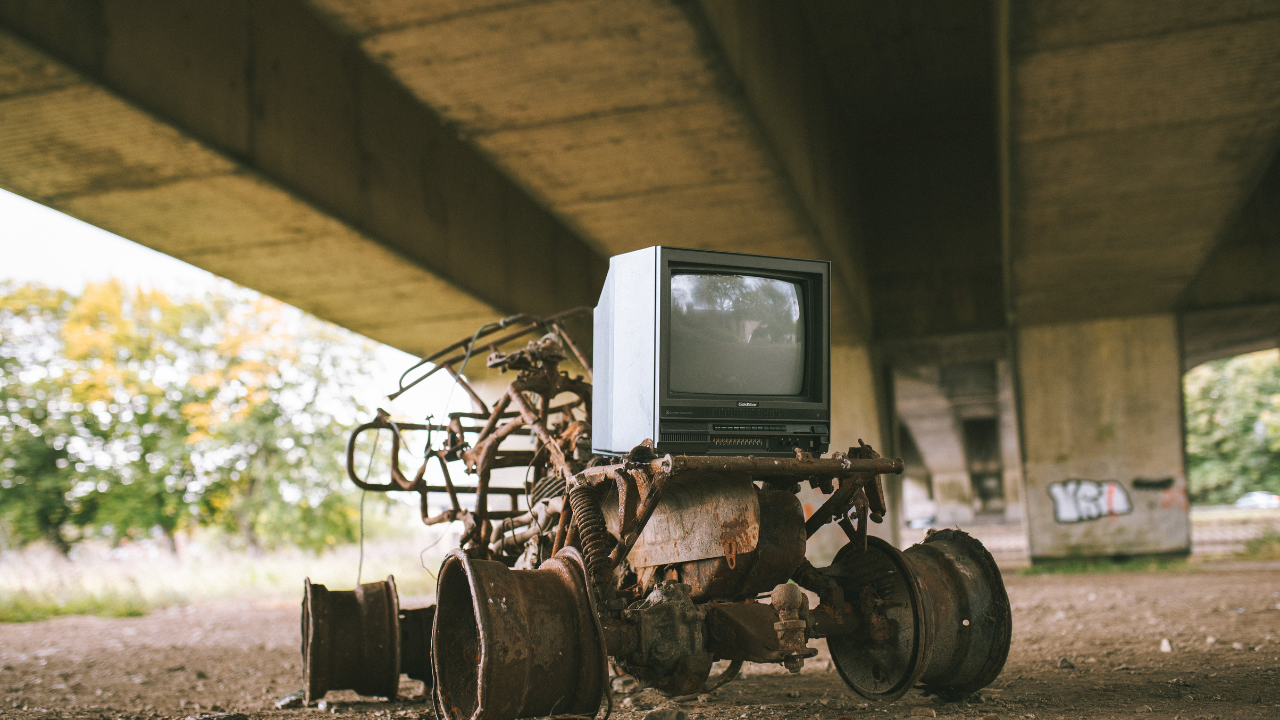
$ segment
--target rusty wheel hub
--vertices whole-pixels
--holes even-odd
[[[471,559],[456,549],[446,558],[439,574],[437,614],[431,656],[437,680],[435,698],[438,716],[452,720],[505,720],[561,714],[595,715],[607,685],[606,657],[582,558],[574,549],[566,549],[535,570],[510,570],[500,562]]]
[[[839,582],[850,602],[859,605],[866,622],[857,633],[827,639],[834,663],[846,683],[858,694],[873,700],[894,700],[920,682],[933,693],[961,697],[988,685],[999,674],[1007,658],[1011,637],[1010,605],[999,570],[981,543],[962,531],[949,529],[931,533],[925,541],[901,552],[883,540],[869,536],[866,552],[859,552],[855,544],[845,546],[824,573]]]

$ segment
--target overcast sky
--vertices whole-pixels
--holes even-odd
[[[162,289],[174,294],[209,292],[227,281],[198,268],[8,192],[0,190],[0,281],[10,279],[22,282],[36,282],[77,292],[88,282],[118,278],[127,284]],[[429,413],[442,417],[446,401],[455,410],[470,410],[465,393],[459,391],[449,394],[449,383],[442,372],[432,378],[441,382],[425,384],[390,404],[384,397],[393,389],[400,372],[414,361],[414,357],[383,344],[379,349],[378,358],[383,368],[370,376],[364,399],[371,406],[384,407],[401,417],[420,418]]]

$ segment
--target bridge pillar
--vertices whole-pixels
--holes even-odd
[[[1175,316],[1173,314],[1019,328],[1017,358],[1021,402],[1030,549],[1033,559],[1189,552],[1190,539],[1181,411],[1181,359]]]
[[[859,438],[886,456],[889,452],[881,438],[881,419],[869,349],[864,345],[832,345],[831,350],[831,432],[830,451],[844,451],[857,446]],[[838,550],[848,541],[842,530],[833,523],[824,527],[809,539],[807,557],[817,566],[827,565]],[[896,544],[900,539],[897,532],[901,516],[900,492],[895,493],[900,476],[884,476],[890,513],[881,524],[871,526],[872,533]],[[829,497],[803,485],[799,496],[807,517]]]

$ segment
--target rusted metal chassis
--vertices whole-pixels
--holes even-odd
[[[831,491],[833,481],[839,487],[806,524],[807,535],[836,518],[856,549],[866,550],[867,521],[872,514],[884,515],[883,498],[878,475],[903,472],[903,460],[877,457],[850,458],[837,453],[831,458],[800,457],[784,459],[745,457],[666,457],[586,469],[577,475],[571,493],[589,490],[598,497],[617,487],[620,540],[608,555],[590,538],[566,538],[564,544],[581,546],[596,595],[607,602],[615,593],[613,572],[634,546],[659,503],[664,489],[684,474],[750,476],[765,483],[791,487],[802,481]],[[712,602],[707,619],[712,651],[718,656],[733,660],[784,664],[793,671],[799,670],[804,658],[813,654],[806,644],[807,638],[854,634],[867,619],[844,599],[841,586],[814,570],[806,561],[797,570],[796,581],[819,594],[823,603],[810,611],[805,600],[791,599],[792,610],[783,613],[776,599],[773,607],[752,602]],[[600,610],[609,654],[618,658],[637,650],[636,626],[602,606]],[[692,675],[654,683],[670,692],[697,691],[705,676]],[[851,508],[857,511],[859,522],[855,528],[846,518]],[[562,523],[573,522],[574,529],[587,526],[562,515]],[[874,457],[874,452],[865,447],[850,450]],[[566,505],[566,516],[575,505]]]
[[[462,544],[474,558],[490,556],[487,540],[492,537],[492,523],[526,514],[518,509],[517,498],[528,493],[528,488],[496,487],[489,483],[493,468],[539,466],[539,470],[558,474],[567,481],[578,469],[568,460],[578,439],[589,431],[589,424],[574,419],[573,412],[589,413],[591,398],[591,365],[561,324],[566,318],[591,310],[581,307],[543,320],[526,316],[510,318],[421,360],[415,368],[431,361],[437,365],[391,395],[392,399],[443,368],[470,397],[478,412],[449,414],[449,424],[397,423],[381,408],[373,421],[357,427],[347,445],[347,469],[350,480],[362,489],[376,491],[406,491],[420,493],[420,512],[426,525],[459,520],[465,522]],[[489,350],[488,367],[519,369],[519,375],[491,410],[455,367],[473,355],[476,347]],[[391,430],[390,483],[371,483],[359,477],[355,467],[355,450],[358,437],[367,430]],[[440,448],[427,447],[423,462],[412,479],[407,478],[398,460],[403,431],[444,432],[447,441]],[[498,348],[541,329],[557,342],[531,342],[525,349],[502,355]],[[476,486],[455,486],[446,463],[463,459],[468,473],[478,476]],[[572,378],[559,370],[561,348],[568,348],[585,370],[586,378]],[[530,451],[498,450],[503,440],[514,435],[537,436],[537,449]],[[432,516],[427,499],[432,492],[448,494],[450,508]],[[445,485],[428,485],[423,478],[432,459],[439,463]],[[506,510],[489,509],[490,495],[507,495],[510,504]],[[458,494],[476,494],[475,511],[463,510]],[[566,392],[577,398],[552,407],[552,399]],[[501,329],[522,323],[518,328],[494,338],[488,337]]]
[[[835,519],[843,518],[850,507],[856,506],[859,496],[867,498],[865,508],[868,514],[884,515],[883,493],[877,480],[878,475],[903,473],[903,460],[893,458],[849,458],[837,453],[831,458],[780,458],[689,456],[667,456],[643,462],[627,462],[585,469],[575,477],[575,483],[600,493],[611,485],[616,486],[619,504],[618,511],[621,541],[609,555],[609,568],[614,568],[626,557],[640,536],[661,499],[663,489],[681,474],[705,474],[748,475],[769,483],[794,484],[804,482],[829,489],[834,479],[840,486],[806,523],[806,532],[811,537],[819,528]],[[865,536],[866,527],[846,528],[857,536]],[[564,544],[557,536],[556,552]],[[562,527],[570,519],[562,515]]]

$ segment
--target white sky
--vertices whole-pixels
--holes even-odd
[[[229,282],[208,272],[11,193],[0,190],[0,281],[34,282],[78,292],[89,282],[118,278],[126,284],[155,288],[179,295],[210,291]],[[395,389],[397,376],[416,359],[390,346],[380,345],[377,357],[382,368],[372,374],[366,387],[361,390],[362,399],[370,406],[386,408],[399,418],[420,419],[429,413],[444,417],[446,400],[453,410],[470,410],[466,394],[459,389],[450,396],[448,379],[441,373],[391,404],[385,396]]]

